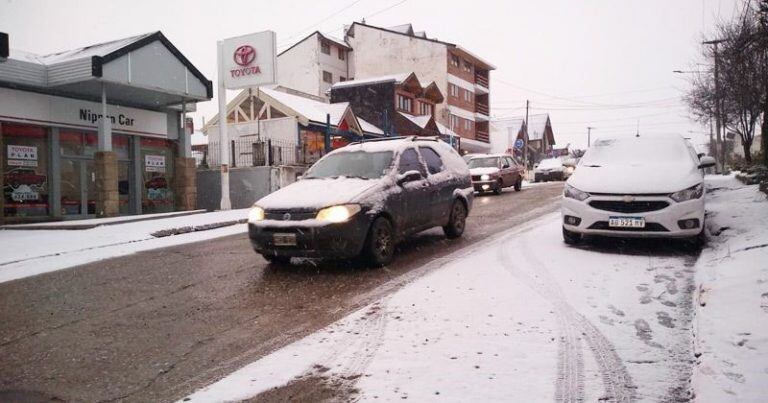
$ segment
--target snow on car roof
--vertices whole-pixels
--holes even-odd
[[[678,135],[643,135],[639,136],[633,136],[606,138],[598,138],[581,159],[581,165],[624,165],[638,162],[647,163],[683,163],[692,162],[690,151],[684,138]]]

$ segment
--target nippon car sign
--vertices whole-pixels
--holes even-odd
[[[270,31],[261,32],[223,40],[220,44],[219,62],[221,66],[221,73],[224,80],[224,84],[227,89],[236,89],[276,83],[276,37],[274,32]]]

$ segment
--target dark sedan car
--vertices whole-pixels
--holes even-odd
[[[469,171],[462,159],[450,146],[434,138],[407,137],[375,140],[351,144],[330,153],[314,164],[300,180],[259,200],[249,214],[249,234],[254,250],[272,262],[287,263],[291,257],[346,258],[363,257],[374,266],[387,265],[393,258],[396,244],[409,235],[440,225],[449,238],[459,237],[463,234],[466,218],[472,206],[473,194]]]

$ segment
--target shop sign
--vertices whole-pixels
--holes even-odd
[[[145,155],[145,172],[166,172],[166,163],[165,156],[161,155]]]
[[[7,147],[7,164],[10,166],[38,167],[38,158],[37,147],[33,146],[9,145]]]
[[[276,83],[276,37],[273,31],[264,31],[238,37],[223,40],[220,44],[219,62],[222,67],[225,87],[229,89],[236,89]]]
[[[11,199],[16,202],[33,201],[39,200],[40,196],[38,191],[34,189],[28,185],[24,184],[12,190],[11,195]]]

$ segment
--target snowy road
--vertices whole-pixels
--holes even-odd
[[[506,191],[500,196],[478,196],[463,239],[448,241],[438,229],[410,238],[399,250],[396,262],[383,270],[360,270],[341,265],[325,264],[275,268],[253,253],[245,235],[228,236],[207,241],[152,250],[34,276],[0,283],[0,380],[0,401],[10,396],[41,399],[59,398],[70,401],[167,401],[181,398],[249,363],[338,320],[361,307],[386,296],[432,269],[452,261],[447,256],[469,245],[482,243],[499,233],[556,210],[563,184],[535,185],[520,192]]]
[[[321,390],[334,390],[338,397],[350,394],[365,400],[470,401],[626,401],[635,400],[664,401],[688,398],[690,376],[694,362],[691,326],[695,254],[680,252],[680,245],[667,242],[595,242],[579,248],[568,247],[561,242],[559,214],[553,214],[483,244],[472,246],[450,255],[444,267],[421,278],[392,295],[386,296],[325,329],[266,357],[191,396],[191,401],[243,400],[262,393],[257,399],[276,400],[290,396],[315,395]]]

